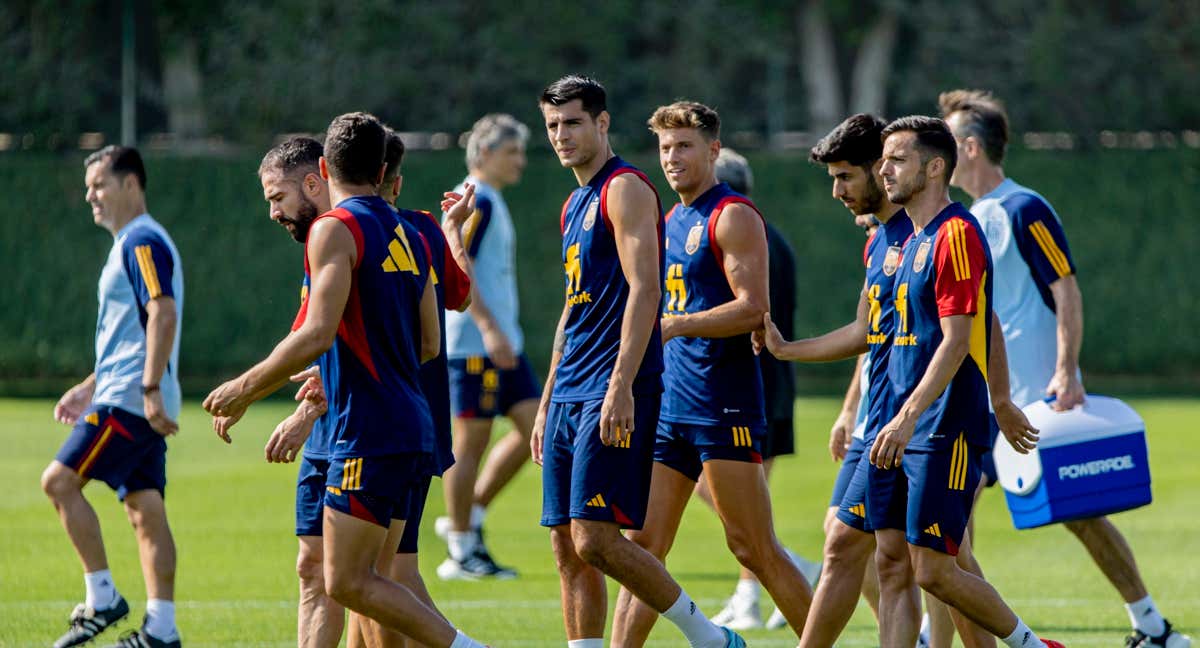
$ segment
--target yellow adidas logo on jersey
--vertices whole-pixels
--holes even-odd
[[[941,531],[938,523],[934,523],[933,525],[925,529],[924,533],[931,535],[938,538],[942,537]]]
[[[861,518],[865,518],[865,505],[861,503],[850,507],[847,509],[849,513],[856,516]]]
[[[384,259],[381,265],[384,272],[408,272],[419,275],[420,271],[413,255],[411,246],[402,225],[397,225],[394,231],[397,237],[390,242],[388,246],[389,257]]]
[[[99,424],[99,417],[97,412],[93,412],[85,416],[86,423],[96,426],[100,425]]]
[[[586,503],[588,507],[594,507],[603,508],[608,507],[601,493],[596,495]]]

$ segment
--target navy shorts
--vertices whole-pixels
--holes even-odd
[[[986,450],[982,455],[981,459],[983,478],[983,485],[986,487],[991,487],[998,483],[998,476],[993,451],[1000,433],[997,421],[994,414],[989,416],[991,431],[989,444]]]
[[[861,458],[868,447],[863,440],[852,436],[851,442],[835,480],[829,506],[840,506]]]
[[[457,418],[479,418],[486,419],[504,415],[516,404],[526,400],[536,400],[541,398],[541,388],[526,355],[520,354],[516,368],[506,370],[497,369],[486,356],[478,356],[449,360],[449,378],[452,415]]]
[[[296,510],[295,535],[300,536],[322,536],[324,499],[329,463],[327,459],[302,456],[299,462],[296,493]]]
[[[983,449],[967,443],[965,434],[960,434],[951,447],[934,451],[906,450],[901,468],[882,470],[869,465],[866,504],[868,523],[872,529],[904,529],[909,544],[929,548],[955,556],[963,539],[971,513],[975,491],[981,476],[980,460]]]
[[[329,463],[324,500],[325,506],[371,523],[387,528],[393,519],[408,520],[415,490],[428,487],[428,478],[434,471],[435,463],[430,453],[412,452],[399,454],[353,458],[333,458]]]
[[[154,431],[146,419],[117,407],[92,404],[77,420],[70,434],[54,458],[84,478],[101,480],[116,492],[122,502],[129,493],[152,489],[165,494],[166,443],[163,436]]]
[[[409,500],[407,508],[407,516],[403,533],[398,545],[397,554],[418,554],[419,531],[431,482],[431,477],[427,476],[409,492]]]
[[[572,519],[614,522],[627,529],[641,529],[645,519],[653,462],[654,440],[661,399],[660,395],[635,396],[634,431],[622,446],[604,446],[600,440],[599,423],[602,400],[573,403],[551,403],[547,417],[543,449],[543,509],[541,525],[550,527],[566,524]]]
[[[657,427],[654,451],[654,461],[679,472],[693,481],[697,481],[702,471],[704,462],[715,459],[729,460],[762,464],[761,448],[766,429],[763,424],[743,426],[715,425],[700,425],[660,420]]]
[[[763,438],[761,449],[761,453],[764,460],[779,456],[795,454],[794,427],[794,419],[775,419],[768,422],[766,433]]]

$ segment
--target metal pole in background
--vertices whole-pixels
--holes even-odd
[[[134,0],[123,0],[122,23],[122,78],[121,101],[121,142],[123,146],[134,147],[137,142],[136,119],[136,74]]]

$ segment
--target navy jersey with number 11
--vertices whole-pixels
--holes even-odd
[[[613,178],[626,173],[634,174],[653,189],[652,185],[642,172],[615,156],[610,158],[588,183],[572,192],[562,208],[561,223],[568,314],[564,330],[566,346],[556,372],[551,401],[561,403],[580,402],[603,399],[620,349],[622,323],[629,290],[620,261],[607,204],[608,187]],[[661,393],[662,347],[660,330],[656,318],[654,329],[633,384],[633,395]],[[662,249],[661,244],[662,220],[661,206],[656,204],[656,211],[643,216],[656,219],[659,236],[659,263],[661,272]]]
[[[864,262],[866,270],[866,295],[868,306],[868,327],[867,338],[868,348],[866,395],[867,407],[864,440],[871,441],[882,426],[889,422],[893,414],[890,410],[890,385],[888,381],[888,364],[892,345],[895,314],[894,293],[895,279],[900,263],[902,248],[913,232],[913,226],[905,211],[901,210],[894,214],[872,234],[864,251]]]
[[[378,196],[357,196],[346,199],[319,218],[336,218],[352,233],[357,250],[350,291],[334,343],[318,360],[329,408],[320,423],[328,437],[329,458],[341,459],[415,452],[433,454],[436,448],[431,414],[419,383],[420,305],[430,270],[430,251],[422,236]],[[294,327],[302,326],[309,303],[305,299]],[[306,275],[311,276],[307,250],[305,258]]]
[[[764,398],[760,368],[748,333],[724,338],[676,337],[665,343],[664,391],[661,420],[700,425],[765,425]],[[715,238],[716,226],[723,209],[732,204],[745,204],[758,213],[752,201],[720,182],[698,197],[689,205],[677,204],[666,217],[666,261],[664,318],[709,310],[736,299],[724,269],[724,255]]]

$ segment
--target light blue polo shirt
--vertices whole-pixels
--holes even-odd
[[[143,417],[143,373],[146,357],[146,306],[150,300],[161,296],[174,297],[177,323],[169,361],[160,383],[166,413],[172,420],[179,420],[181,397],[178,375],[180,334],[182,326],[183,294],[183,275],[179,254],[167,232],[148,214],[141,214],[115,233],[113,246],[101,273],[98,288],[99,307],[95,343],[96,356],[94,404],[114,406]]]

